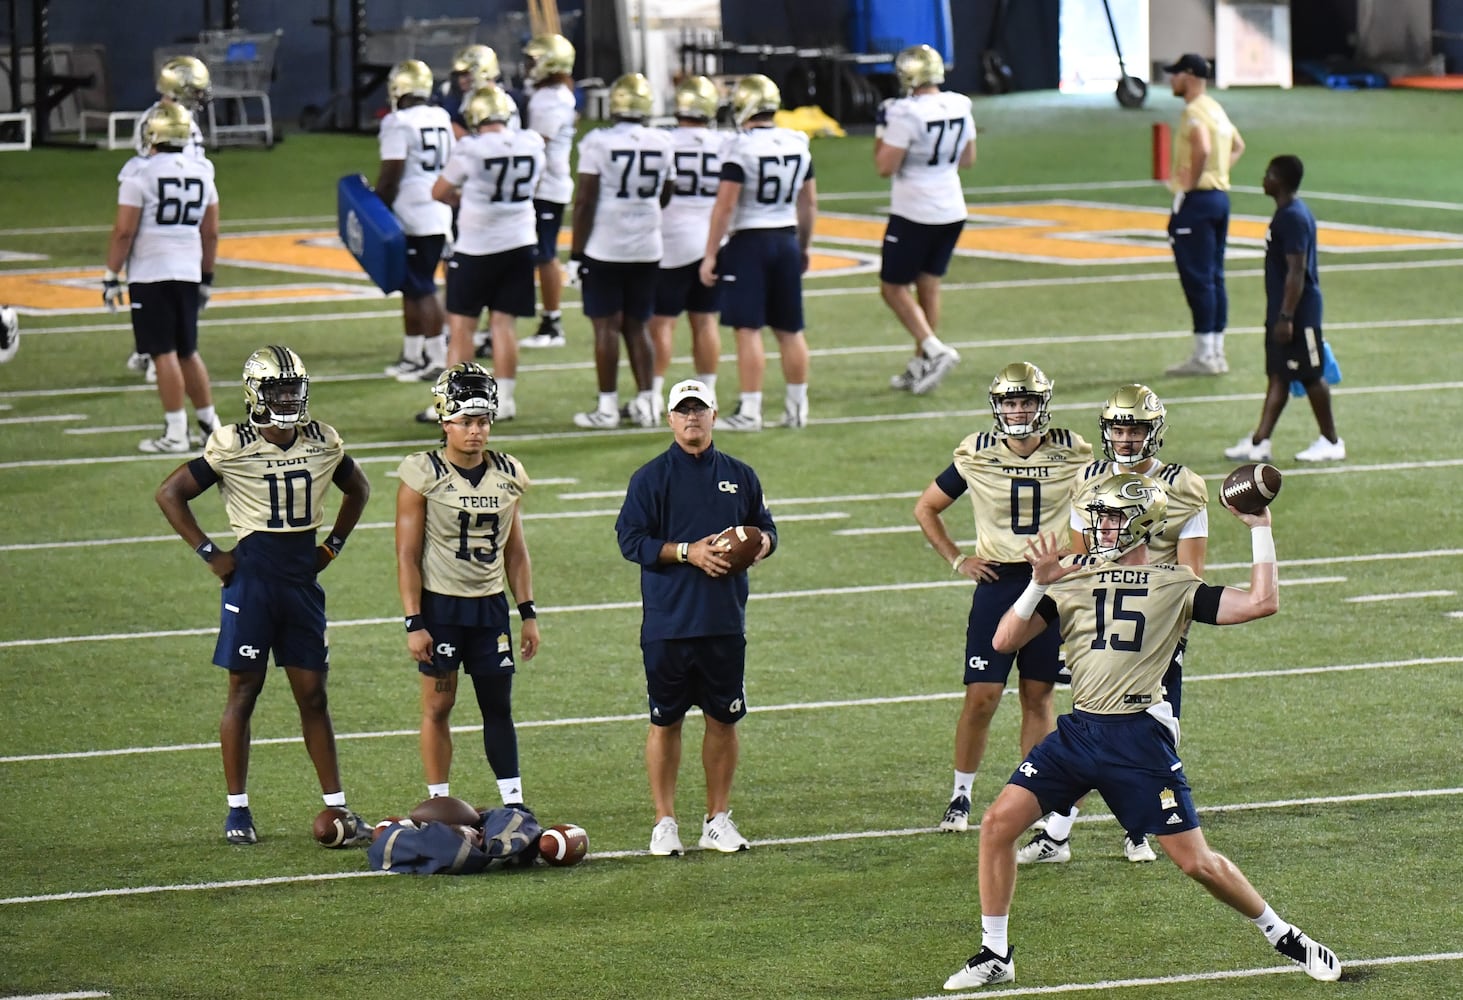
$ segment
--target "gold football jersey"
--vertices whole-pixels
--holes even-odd
[[[334,428],[315,421],[300,426],[293,442],[285,449],[270,442],[248,423],[224,425],[210,435],[202,457],[220,478],[219,487],[230,523],[238,540],[256,532],[292,533],[316,530],[323,522],[326,495],[345,453],[342,440]]]
[[[1184,525],[1196,515],[1207,509],[1207,487],[1200,476],[1182,465],[1166,464],[1145,473],[1159,483],[1167,497],[1167,519],[1162,529],[1151,537],[1148,543],[1150,559],[1156,563],[1176,563],[1179,538]],[[1084,509],[1101,483],[1119,471],[1113,462],[1097,461],[1085,468],[1072,498],[1073,520],[1081,520],[1083,529],[1089,526]]]
[[[1175,178],[1185,177],[1191,165],[1192,153],[1190,144],[1192,131],[1198,127],[1208,130],[1210,137],[1210,152],[1197,181],[1196,189],[1229,191],[1230,187],[1230,158],[1237,131],[1221,105],[1206,94],[1188,103],[1182,115],[1179,129],[1174,139],[1174,162],[1171,176]]]
[[[1092,560],[1090,564],[1052,585],[1047,595],[1057,604],[1066,662],[1072,676],[1073,708],[1102,715],[1143,712],[1163,699],[1161,681],[1191,620],[1194,597],[1202,582],[1188,567],[1154,564],[1135,566]]]
[[[421,570],[424,589],[438,594],[460,597],[483,597],[504,592],[506,576],[502,554],[511,533],[516,506],[531,482],[520,463],[509,455],[486,450],[487,470],[476,487],[446,460],[443,450],[408,455],[397,470],[401,482],[426,498],[425,534]]]
[[[1065,428],[1048,428],[1038,449],[1024,459],[1011,450],[1003,438],[989,431],[968,436],[954,451],[954,465],[966,482],[973,509],[977,536],[973,556],[983,560],[1006,563],[1024,563],[1028,542],[1043,531],[1064,531],[1070,520],[1072,489],[1081,470],[1092,461],[1092,446],[1079,435]]]

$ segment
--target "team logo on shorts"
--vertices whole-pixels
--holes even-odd
[[[1161,790],[1159,797],[1161,809],[1166,810],[1177,809],[1176,795],[1171,789],[1165,788]]]
[[[505,632],[499,635],[497,642],[497,651],[500,653],[505,653],[510,651],[511,645],[509,634]]]

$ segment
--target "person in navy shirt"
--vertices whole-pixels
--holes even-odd
[[[746,572],[732,573],[727,559],[711,542],[727,526],[754,525],[762,531],[761,562],[776,549],[776,526],[764,501],[761,483],[752,467],[714,448],[711,438],[717,412],[714,393],[702,382],[687,379],[671,387],[667,414],[675,440],[668,449],[633,473],[615,529],[624,558],[640,565],[643,612],[641,638],[651,723],[646,748],[646,763],[656,814],[650,848],[652,855],[677,856],[684,854],[675,817],[674,798],[681,753],[683,719],[692,706],[700,706],[706,719],[701,756],[705,770],[707,805],[699,846],[732,854],[750,846],[730,818],[729,796],[740,748],[735,724],[747,713],[743,684],[745,669],[745,609],[749,588]]]
[[[1317,264],[1317,226],[1311,211],[1297,195],[1303,175],[1303,163],[1298,157],[1286,154],[1271,159],[1263,179],[1263,190],[1278,206],[1267,231],[1265,260],[1267,389],[1258,428],[1224,453],[1233,461],[1272,462],[1271,435],[1288,400],[1290,382],[1303,386],[1322,436],[1294,457],[1302,463],[1345,460],[1345,443],[1336,433],[1329,386],[1324,376],[1326,352],[1322,334],[1322,303]]]

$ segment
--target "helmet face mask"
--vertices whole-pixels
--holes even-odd
[[[425,62],[415,59],[407,59],[393,66],[388,76],[387,88],[391,106],[395,108],[401,99],[409,96],[427,100],[431,98],[433,85],[432,72]]]
[[[1004,437],[1025,438],[1043,433],[1050,421],[1048,409],[1053,387],[1051,380],[1035,365],[1023,362],[1005,366],[993,379],[988,393],[990,405],[995,421],[996,432]],[[1030,398],[1036,401],[1033,413],[1013,413],[1002,401]]]
[[[902,91],[906,95],[923,86],[943,84],[945,77],[945,64],[942,56],[929,45],[918,45],[902,50],[895,59],[895,70]]]
[[[465,417],[486,416],[490,422],[496,418],[498,407],[498,389],[496,380],[486,368],[473,362],[462,362],[447,368],[438,378],[433,388],[434,408],[442,424]]]
[[[290,429],[308,421],[308,401],[309,375],[299,355],[288,347],[270,346],[256,351],[247,359],[243,371],[244,400],[250,423],[257,426],[272,426],[283,429]]]
[[[526,74],[530,82],[537,84],[554,75],[563,74],[572,74],[575,60],[575,48],[564,36],[557,34],[537,35],[527,43],[523,50],[526,62]]]
[[[516,107],[511,97],[502,89],[493,83],[473,90],[461,106],[462,116],[469,129],[475,130],[485,123],[508,123],[516,112]]]
[[[466,75],[470,82],[468,90],[476,90],[495,83],[501,75],[498,57],[492,48],[483,44],[472,44],[456,52],[452,66],[452,72],[456,75]]]
[[[704,120],[709,122],[715,120],[721,104],[721,94],[715,83],[705,76],[696,75],[688,77],[679,84],[676,90],[674,100],[676,117]]]
[[[1121,386],[1108,398],[1100,415],[1099,422],[1105,455],[1108,460],[1128,467],[1155,457],[1162,446],[1166,422],[1166,410],[1160,399],[1147,386],[1135,383]],[[1140,427],[1146,431],[1142,441],[1135,442],[1130,435],[1124,435],[1121,441],[1114,440],[1113,432],[1116,427]]]
[[[1101,483],[1084,509],[1089,525],[1083,532],[1089,553],[1107,561],[1114,561],[1148,541],[1152,534],[1162,530],[1166,522],[1167,497],[1161,486],[1151,478],[1137,473],[1124,473],[1110,477]]]
[[[735,124],[740,128],[753,118],[762,114],[774,113],[781,108],[781,96],[779,88],[771,79],[761,74],[752,74],[741,78],[732,95],[732,113]]]
[[[167,60],[160,69],[156,84],[156,88],[159,94],[193,111],[201,110],[212,98],[210,73],[204,63],[194,56],[177,56]]]
[[[646,77],[639,73],[630,73],[617,78],[610,88],[608,96],[608,110],[611,118],[639,121],[649,118],[653,110],[653,95],[649,82]]]

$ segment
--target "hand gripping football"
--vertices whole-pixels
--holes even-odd
[[[574,824],[557,824],[542,831],[539,842],[539,856],[547,863],[554,866],[572,866],[583,860],[587,854],[588,840],[586,830]]]
[[[1277,497],[1282,485],[1282,476],[1279,470],[1272,465],[1260,463],[1248,463],[1237,468],[1227,476],[1221,487],[1220,494],[1224,501],[1242,513],[1257,514],[1268,506]]]
[[[723,555],[731,564],[731,573],[744,572],[751,565],[761,551],[762,533],[758,527],[747,525],[737,525],[725,529],[717,535],[713,542],[713,547],[720,549]]]

